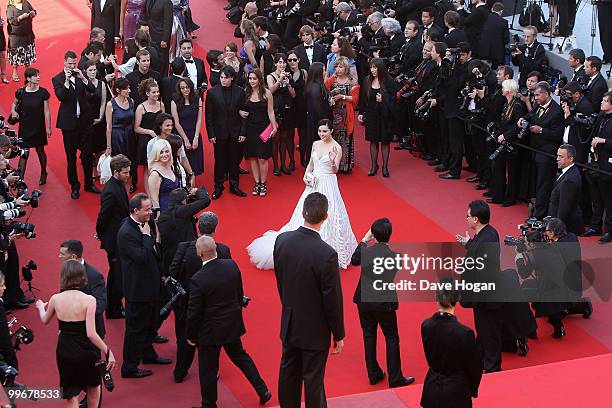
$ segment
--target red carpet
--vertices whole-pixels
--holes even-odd
[[[368,151],[360,128],[357,135],[357,167],[352,175],[340,177],[340,187],[357,237],[361,238],[374,218],[387,215],[394,221],[394,241],[452,241],[455,233],[465,231],[465,205],[478,196],[463,180],[442,184],[420,160],[407,157],[406,153],[392,152],[391,178],[367,177],[369,165]],[[280,315],[279,301],[272,272],[257,270],[250,266],[245,249],[250,241],[268,229],[281,227],[287,220],[303,188],[300,171],[292,176],[270,177],[268,198],[240,198],[226,194],[209,208],[220,215],[218,239],[231,247],[233,256],[242,269],[245,293],[254,298],[244,315],[248,332],[243,341],[273,393],[275,402],[281,347],[278,335]],[[46,301],[58,288],[58,246],[63,239],[76,238],[83,240],[86,249],[85,258],[102,271],[106,272],[106,257],[93,237],[99,197],[85,192],[77,201],[69,199],[61,132],[55,128],[48,149],[50,173],[41,204],[29,220],[37,225],[38,239],[18,242],[22,264],[33,258],[40,265],[33,282],[40,290],[37,295]],[[40,11],[35,23],[39,61],[34,65],[41,69],[42,85],[51,91],[51,77],[61,70],[63,54],[68,48],[80,52],[85,45],[89,24],[89,11],[83,4],[59,0],[34,0],[34,6]],[[525,358],[504,354],[504,370],[609,353],[612,343],[600,341],[600,335],[610,335],[610,320],[598,304],[592,320],[570,319],[566,321],[568,336],[559,342],[550,338],[551,330],[545,322],[540,322],[540,340],[531,342],[531,353]],[[327,368],[326,387],[329,398],[386,389],[384,385],[370,387],[365,373],[361,333],[352,297],[359,271],[353,268],[342,273],[347,337],[344,351],[338,356],[330,356]],[[140,380],[121,380],[116,370],[116,392],[104,394],[105,406],[145,407],[170,405],[180,407],[197,405],[200,399],[196,363],[184,384],[173,384],[171,367],[153,367],[154,376]],[[58,379],[54,355],[57,328],[55,322],[43,328],[33,307],[16,315],[21,323],[34,329],[36,340],[19,353],[21,374],[19,380],[33,387],[56,386]],[[435,310],[433,303],[402,304],[398,317],[402,342],[402,357],[405,374],[414,376],[422,383],[426,369],[419,332],[420,322]],[[222,12],[223,0],[192,2],[194,18],[201,26],[196,54],[203,58],[205,49],[221,48],[232,38],[233,27],[224,18]],[[240,372],[223,356],[219,386],[221,407],[257,406],[256,396]],[[494,209],[493,215],[501,233],[515,233],[515,225],[521,221],[526,208],[518,206],[508,209]],[[123,321],[107,321],[108,341],[120,363],[123,337]],[[161,329],[161,334],[170,337],[171,343],[156,347],[161,356],[175,357],[173,323],[170,319]],[[205,142],[205,175],[197,181],[212,189],[212,148]],[[17,85],[1,86],[0,111],[7,112]],[[33,187],[38,179],[38,163],[33,151],[28,168],[28,181]],[[458,310],[459,319],[472,325],[471,311]],[[248,192],[252,187],[252,180],[247,176],[242,178],[242,188]],[[51,97],[53,122],[58,105],[56,97]],[[380,345],[379,354],[384,368],[384,345]],[[45,403],[36,406],[61,406],[61,403]],[[374,402],[354,406],[383,406]]]

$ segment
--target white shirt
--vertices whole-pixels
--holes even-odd
[[[217,256],[214,257],[208,260],[204,261],[203,260],[202,267],[203,267],[208,263],[218,258],[217,257]]]
[[[309,44],[304,43],[305,51],[310,64],[314,63],[313,62],[314,45],[314,41],[313,43]]]
[[[193,57],[189,60],[194,62],[189,63],[185,62],[188,61],[183,57],[186,67],[189,79],[191,80],[195,88],[196,87],[198,86],[197,79],[197,70]]]
[[[80,114],[80,105],[77,98],[76,105],[76,117],[79,118]],[[69,80],[73,87],[74,85],[75,89],[76,90],[75,76],[71,76]],[[69,84],[67,87],[65,84],[66,89],[70,89],[70,88]],[[84,84],[87,84],[87,82],[83,80]]]
[[[558,180],[564,175],[567,170],[569,170],[573,165],[574,167],[574,163],[570,164],[570,165],[566,167],[561,169],[561,174],[557,177],[557,181]]]
[[[100,0],[100,10],[103,10],[105,6],[106,2],[106,0]]]

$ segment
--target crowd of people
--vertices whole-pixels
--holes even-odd
[[[361,300],[362,287],[372,280],[362,260],[366,251],[384,251],[393,231],[389,219],[376,220],[359,245],[351,227],[336,175],[348,178],[355,165],[355,138],[361,125],[370,150],[369,176],[390,177],[391,149],[400,161],[406,150],[426,161],[445,180],[458,180],[464,170],[475,174],[467,179],[488,198],[470,203],[467,219],[476,237],[456,236],[472,258],[483,254],[483,242],[497,245],[497,253],[487,252],[489,275],[504,277],[499,265],[499,237],[490,223],[490,203],[505,207],[526,201],[535,221],[545,220],[546,232],[530,235],[516,265],[522,279],[554,262],[576,263],[557,248],[542,262],[543,244],[563,240],[579,245],[576,236],[600,236],[599,243],[612,242],[612,94],[601,71],[604,61],[577,48],[570,52],[571,79],[550,69],[536,26],[524,26],[522,39],[510,38],[502,3],[478,0],[446,2],[339,2],[335,0],[229,1],[227,19],[236,26],[235,36],[198,58],[194,49],[195,25],[186,0],[91,0],[91,33],[82,51],[66,50],[61,71],[51,79],[59,104],[55,125],[62,133],[71,199],[81,197],[76,155],[80,151],[84,191],[102,196],[95,233],[108,257],[106,291],[100,287],[100,274],[84,261],[82,243],[70,240],[61,244],[61,293],[36,305],[45,324],[55,314],[59,322],[58,361],[63,397],[76,407],[81,389],[88,394],[82,403],[94,407],[100,398],[100,373],[113,368],[117,360],[104,341],[103,311],[108,319],[126,319],[121,370],[123,378],[141,378],[154,374],[139,364],[172,364],[172,360],[158,355],[153,345],[169,341],[156,333],[170,312],[174,312],[177,347],[174,381],[184,382],[197,350],[203,406],[216,406],[220,348],[243,371],[263,405],[273,397],[240,339],[245,333],[241,310],[248,305],[238,267],[227,246],[214,240],[218,219],[213,212],[200,213],[223,194],[227,179],[231,195],[246,197],[239,180],[249,173],[253,180],[252,196],[265,197],[271,188],[269,162],[274,176],[289,175],[303,167],[305,188],[287,225],[254,240],[247,250],[254,266],[275,270],[282,306],[281,333],[283,344],[278,396],[281,406],[299,407],[303,382],[307,407],[326,407],[323,378],[331,337],[335,354],[343,349],[344,328],[339,268],[362,264],[361,279],[354,296],[362,326],[368,379],[374,385],[386,377],[375,358],[377,325],[385,334],[389,387],[406,386],[416,381],[401,371],[396,301],[374,303]],[[466,407],[477,394],[482,372],[501,371],[501,351],[528,354],[527,338],[536,336],[536,322],[527,302],[536,304],[535,317],[547,316],[558,339],[566,335],[563,318],[574,313],[589,317],[593,309],[574,284],[573,297],[543,301],[527,283],[520,289],[532,294],[519,303],[466,298],[451,290],[438,290],[439,311],[422,324],[423,343],[429,367],[421,402],[424,407],[444,406],[444,401],[463,401]],[[45,144],[53,129],[49,101],[53,94],[40,85],[32,23],[37,13],[27,0],[8,1],[8,58],[15,82],[21,81],[18,67],[24,66],[24,86],[15,93],[8,123],[19,123],[18,137],[0,136],[0,170],[6,170],[1,187],[7,211],[31,205],[16,187],[26,173],[29,149],[35,148],[41,167],[39,186],[47,183]],[[25,308],[34,301],[19,288],[19,260],[14,241],[25,234],[8,228],[1,267],[6,276],[5,309]],[[197,182],[204,172],[204,148],[214,150],[214,186],[211,194]],[[476,333],[458,322],[453,312],[457,302],[474,309]],[[111,175],[101,190],[93,173],[96,162]],[[19,164],[10,172],[8,159],[19,156]],[[503,321],[514,323],[511,334],[504,331]],[[2,50],[2,81],[8,84]]]

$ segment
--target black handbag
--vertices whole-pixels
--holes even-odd
[[[21,88],[17,90],[16,94],[15,111],[19,116],[20,117],[16,117],[11,114],[7,120],[7,121],[10,125],[14,125],[18,123],[23,113],[22,99],[22,95],[25,89]]]

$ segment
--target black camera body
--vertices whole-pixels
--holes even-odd
[[[168,291],[171,296],[170,300],[161,308],[160,312],[160,316],[167,316],[175,306],[179,298],[186,295],[187,292],[178,280],[170,276],[166,278],[166,287]]]
[[[574,122],[577,124],[582,125],[589,128],[593,127],[598,116],[597,114],[586,115],[578,112],[579,113],[575,113],[574,118]]]
[[[521,123],[519,132],[517,135],[517,139],[519,140],[523,140],[528,132],[528,130],[531,125],[527,120],[523,119]]]
[[[244,308],[248,307],[249,303],[252,299],[250,297],[244,296],[243,296],[240,302],[241,307]]]
[[[26,239],[31,239],[36,237],[35,227],[34,223],[14,221],[10,224],[10,228],[14,234],[23,234]]]

